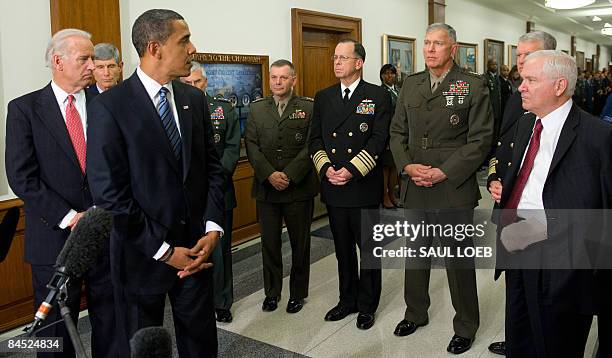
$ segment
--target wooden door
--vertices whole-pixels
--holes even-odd
[[[301,95],[313,97],[318,90],[328,87],[337,82],[333,69],[333,64],[332,57],[337,43],[340,39],[341,35],[334,33],[326,32],[314,29],[308,29],[303,32],[303,41],[302,45],[303,51],[303,66],[302,70],[303,84]]]
[[[361,19],[294,8],[292,12],[292,60],[296,68],[298,77],[295,89],[298,94],[313,98],[317,91],[338,82],[334,74],[332,56],[338,41],[344,38],[350,38],[361,42]]]

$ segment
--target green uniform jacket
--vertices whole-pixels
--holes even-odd
[[[220,157],[223,170],[227,177],[228,185],[225,195],[225,210],[234,209],[237,205],[232,177],[238,160],[240,155],[240,128],[238,119],[236,114],[234,108],[228,100],[222,99],[215,99],[206,94],[206,98],[211,116],[211,121],[214,133],[214,139],[215,147]]]
[[[407,77],[401,90],[394,116],[390,128],[390,145],[396,166],[401,173],[407,164],[422,164],[440,168],[447,176],[446,180],[429,188],[416,186],[407,176],[403,177],[401,198],[405,208],[422,209],[475,207],[480,197],[475,173],[489,153],[491,147],[493,132],[493,119],[486,80],[481,76],[454,66],[432,95],[429,73],[425,71]]]
[[[254,169],[255,174],[253,184],[252,195],[256,200],[277,203],[284,203],[310,199],[318,193],[318,182],[307,148],[313,104],[312,99],[293,95],[285,107],[283,115],[279,116],[275,102],[272,96],[260,99],[251,103],[245,134],[245,139],[248,159]],[[268,178],[274,171],[282,171],[290,178],[290,186],[282,191],[278,191],[269,183]]]

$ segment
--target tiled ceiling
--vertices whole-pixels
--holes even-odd
[[[467,0],[474,3],[482,5],[498,11],[504,12],[525,20],[535,22],[536,28],[540,25],[555,30],[572,34],[579,38],[593,42],[608,47],[612,47],[612,37],[603,35],[599,32],[606,22],[612,24],[612,0],[597,0],[594,4],[581,8],[569,10],[557,10],[548,8],[544,6],[544,0]],[[596,23],[592,20],[595,15],[602,19]]]

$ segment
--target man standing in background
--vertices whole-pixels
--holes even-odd
[[[363,45],[353,40],[348,39],[338,42],[333,56],[334,74],[341,82],[317,92],[315,99],[309,151],[321,181],[321,197],[327,208],[338,263],[340,302],[326,314],[325,321],[339,321],[352,313],[359,312],[356,324],[359,329],[368,329],[373,326],[381,292],[381,276],[380,263],[372,259],[371,234],[362,230],[362,214],[367,210],[377,210],[382,200],[383,190],[383,173],[379,158],[385,149],[388,135],[391,106],[390,95],[380,87],[366,82],[360,77],[366,54]],[[356,246],[360,248],[360,257],[358,262]]]
[[[93,85],[88,87],[87,90],[90,94],[95,95],[101,93],[118,84],[121,79],[123,63],[120,59],[120,54],[118,49],[113,44],[107,43],[100,43],[94,46],[94,69],[93,73],[96,83]]]
[[[253,102],[250,109],[245,136],[248,157],[255,173],[253,181],[252,196],[257,200],[257,211],[262,234],[262,251],[265,297],[261,310],[268,311],[275,311],[281,296],[283,275],[281,231],[283,219],[286,224],[292,251],[292,261],[290,277],[290,294],[286,309],[289,314],[301,311],[308,293],[310,266],[310,227],[313,213],[314,197],[318,192],[317,178],[310,160],[307,147],[312,111],[312,99],[298,96],[292,91],[296,78],[294,65],[289,61],[280,59],[270,65],[270,88],[273,95]]]
[[[493,121],[486,78],[459,68],[453,61],[457,48],[455,29],[446,24],[436,23],[429,26],[426,31],[423,53],[428,70],[409,76],[404,82],[390,129],[390,146],[398,169],[405,174],[402,192],[404,207],[426,224],[459,225],[473,224],[474,209],[480,197],[476,176],[477,170],[490,151],[493,132]],[[447,259],[446,266],[451,299],[456,312],[453,322],[454,334],[447,348],[449,353],[460,354],[470,349],[479,325],[479,312],[475,270],[473,260],[461,261],[461,268],[455,267],[455,260]],[[412,334],[420,327],[428,324],[430,265],[430,259],[423,259],[417,268],[407,267],[414,262],[406,262],[404,298],[407,306],[403,320],[398,323],[394,332],[398,337]],[[443,235],[439,237],[442,245],[453,247],[464,247],[473,245],[471,236],[462,241]],[[434,239],[430,236],[417,238],[421,246],[429,247]]]
[[[188,77],[181,77],[181,81],[197,88],[204,92],[211,117],[215,147],[220,158],[225,175],[227,184],[225,194],[225,211],[223,228],[224,233],[212,254],[213,270],[215,312],[217,321],[227,323],[232,321],[231,307],[233,303],[233,280],[231,246],[233,215],[233,210],[237,205],[234,186],[232,177],[238,160],[240,156],[240,128],[238,118],[230,101],[222,98],[213,98],[206,93],[208,79],[202,66],[196,62],[192,62],[191,72]]]

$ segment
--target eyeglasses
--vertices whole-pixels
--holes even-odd
[[[360,59],[356,57],[351,57],[340,55],[341,56],[335,55],[334,54],[331,58],[334,62],[338,60],[341,62],[345,62],[349,60],[350,59]]]

